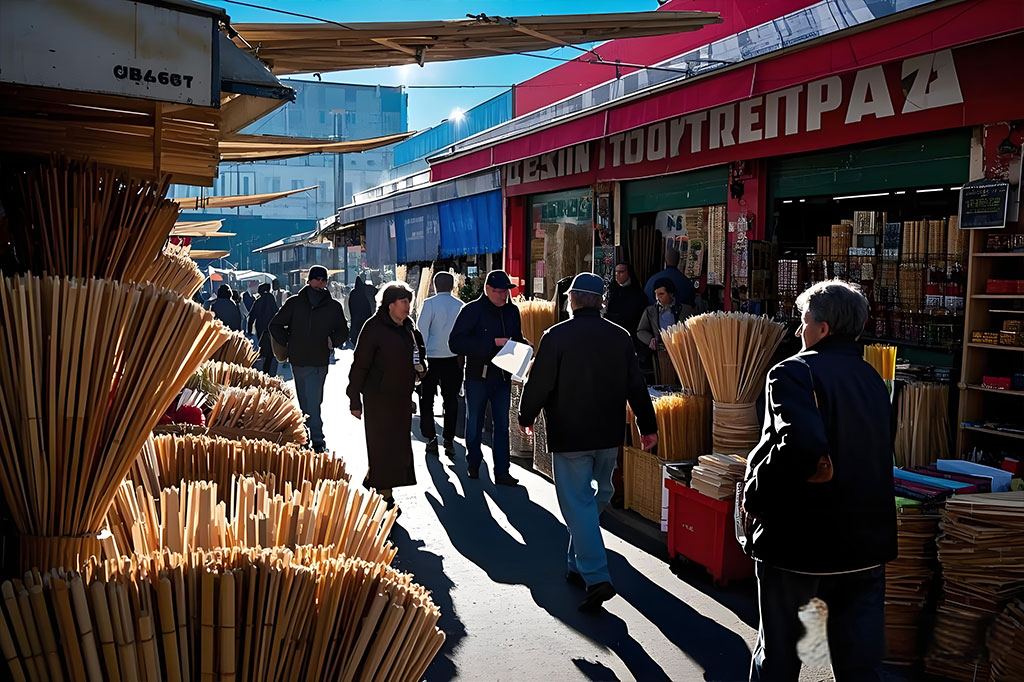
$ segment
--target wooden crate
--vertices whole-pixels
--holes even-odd
[[[625,508],[634,510],[642,516],[660,525],[662,518],[664,480],[663,482],[663,462],[654,455],[636,448],[625,446],[623,456],[624,468]]]

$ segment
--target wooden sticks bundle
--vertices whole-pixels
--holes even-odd
[[[290,395],[294,394],[292,390],[279,376],[272,376],[253,368],[235,364],[217,361],[209,361],[200,368],[213,383],[223,387],[247,388],[254,387],[278,392]]]
[[[890,381],[894,380],[897,348],[894,346],[879,344],[873,344],[864,347],[863,353],[863,357],[865,361],[872,365],[882,378],[884,380]]]
[[[123,482],[107,516],[114,546],[109,556],[167,550],[184,553],[230,547],[292,547],[314,545],[331,548],[331,556],[345,555],[377,563],[390,564],[397,550],[386,540],[397,516],[397,508],[388,510],[382,496],[374,491],[365,491],[344,481],[322,480],[314,485],[306,480],[299,489],[286,482],[281,492],[275,492],[273,477],[268,484],[254,477],[233,477],[231,489],[218,491],[217,483],[201,481],[181,482],[180,486],[165,488],[155,500],[140,486],[133,489],[130,481]]]
[[[255,363],[259,356],[252,343],[243,332],[228,330],[228,334],[224,342],[209,358],[210,360],[240,365],[246,367],[252,367]]]
[[[785,332],[785,327],[765,317],[736,312],[713,312],[690,318],[684,323],[692,334],[709,382],[715,401],[725,403],[752,403],[763,388],[769,363]]]
[[[950,455],[948,412],[949,385],[936,383],[913,383],[905,385],[901,392],[898,403],[898,418],[895,448],[895,462],[897,466],[924,467]]]
[[[522,323],[523,335],[536,350],[544,332],[556,323],[557,317],[555,306],[556,302],[539,299],[526,299],[522,297],[517,297],[513,301],[519,310]]]
[[[102,529],[107,508],[141,447],[174,396],[224,335],[212,314],[173,293],[153,286],[97,280],[20,276],[0,282],[0,458],[0,485],[19,532],[34,536],[78,536]]]
[[[661,331],[661,336],[681,384],[686,389],[695,395],[710,395],[710,385],[692,333],[684,323],[677,323]]]
[[[128,476],[135,486],[143,486],[149,498],[158,499],[163,488],[185,481],[209,481],[217,484],[219,491],[233,490],[233,479],[237,476],[259,476],[266,480],[273,479],[278,490],[288,485],[293,489],[300,489],[306,480],[315,486],[322,480],[349,481],[344,461],[329,453],[316,453],[291,444],[280,445],[261,440],[233,440],[203,436],[184,436],[167,434],[154,436],[146,443]]]
[[[711,414],[712,410],[710,396],[697,396],[673,394],[660,397],[653,401],[658,425],[658,457],[671,462],[690,460],[711,452],[712,447],[711,430]]]
[[[191,299],[202,286],[206,278],[196,264],[183,248],[172,245],[168,245],[160,252],[148,280],[158,286],[177,292],[186,298]]]
[[[211,410],[207,423],[212,432],[220,431],[226,435],[235,430],[248,431],[277,436],[285,442],[306,444],[306,435],[303,415],[296,401],[291,395],[270,390],[251,387],[246,389],[238,388],[226,388],[220,392]]]
[[[18,176],[18,187],[3,199],[11,221],[10,235],[19,261],[24,269],[56,276],[91,277],[141,282],[150,280],[157,265],[157,258],[178,216],[178,204],[165,198],[169,183],[168,177],[158,181],[136,179],[123,172],[99,167],[95,164],[55,157],[47,164],[39,164]]]
[[[368,682],[383,680],[418,681],[444,642],[444,635],[436,626],[440,613],[424,589],[390,567],[345,557],[334,558],[323,548],[239,549],[181,554],[164,551],[90,564],[82,573],[55,570],[4,583],[0,638],[14,679],[133,680],[184,682],[215,680],[336,680]]]

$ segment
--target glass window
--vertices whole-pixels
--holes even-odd
[[[593,271],[594,238],[593,201],[590,188],[537,195],[531,197],[530,211],[531,231],[529,238],[530,268],[530,291],[534,296],[548,298],[553,295],[559,280],[582,272]]]

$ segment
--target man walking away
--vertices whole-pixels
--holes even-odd
[[[277,342],[287,347],[300,407],[305,415],[313,449],[319,453],[326,450],[321,413],[324,385],[333,349],[343,345],[348,336],[348,326],[341,304],[333,299],[327,290],[328,272],[323,266],[315,265],[310,268],[307,283],[297,294],[289,298],[269,323],[269,331]]]
[[[428,371],[420,386],[420,432],[427,441],[427,454],[438,455],[438,444],[434,419],[434,400],[438,386],[441,391],[443,406],[443,437],[446,454],[453,458],[458,411],[458,396],[462,381],[461,361],[449,348],[448,340],[462,305],[461,301],[451,294],[455,277],[449,272],[438,272],[433,279],[436,295],[423,302],[418,324],[426,349]]]
[[[601,317],[603,279],[592,273],[577,274],[568,292],[573,317],[545,331],[522,397],[518,419],[520,426],[528,435],[541,409],[545,409],[548,443],[553,455],[553,473],[557,498],[570,535],[566,580],[571,584],[587,587],[587,595],[578,607],[586,612],[596,610],[616,593],[611,581],[598,518],[613,494],[612,477],[616,464],[618,447],[622,442],[627,400],[635,415],[642,436],[641,445],[646,450],[657,444],[657,425],[654,409],[635,354],[629,333]]]
[[[376,293],[373,287],[367,285],[361,274],[356,280],[353,289],[350,293],[348,301],[351,321],[350,337],[349,339],[353,346],[355,345],[363,325],[374,314]]]
[[[647,296],[649,306],[656,302],[655,291],[656,282],[661,279],[666,278],[673,283],[677,300],[684,304],[695,305],[695,290],[693,284],[678,268],[680,260],[680,254],[674,247],[668,246],[665,250],[665,259],[666,267],[649,278],[644,288],[644,292]]]
[[[482,459],[481,441],[486,407],[489,402],[493,419],[492,450],[494,461],[494,482],[501,485],[515,486],[519,481],[509,474],[510,460],[508,424],[511,396],[511,375],[489,362],[509,340],[526,343],[521,331],[521,318],[517,307],[509,302],[510,281],[505,271],[495,270],[486,275],[484,295],[462,307],[456,319],[448,343],[451,352],[466,356],[465,392],[467,417],[466,435],[468,476],[477,480]]]
[[[217,291],[216,298],[210,303],[210,310],[214,313],[215,317],[231,330],[236,331],[242,331],[242,321],[241,312],[238,306],[233,300],[232,295],[232,291],[227,284],[221,284]]]
[[[885,653],[884,624],[885,563],[897,557],[896,512],[894,502],[889,395],[879,374],[864,360],[857,340],[868,318],[869,302],[855,286],[834,279],[815,284],[796,299],[803,320],[798,332],[804,349],[769,370],[766,391],[767,416],[761,440],[747,461],[743,508],[751,519],[745,526],[746,549],[756,561],[760,626],[749,679],[765,682],[797,680],[801,665],[795,646],[804,632],[797,611],[816,596],[828,605],[828,643],[836,682],[882,680],[881,662]]]
[[[271,321],[279,309],[276,301],[271,292],[271,286],[267,282],[259,285],[258,294],[249,313],[248,324],[248,332],[255,335],[258,343],[261,363],[257,366],[264,372],[272,376],[276,376],[277,361],[273,353],[271,340],[268,329]]]

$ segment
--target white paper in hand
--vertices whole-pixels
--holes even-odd
[[[525,379],[527,369],[533,356],[533,349],[527,344],[508,340],[491,362],[501,369],[508,372],[521,381]]]

